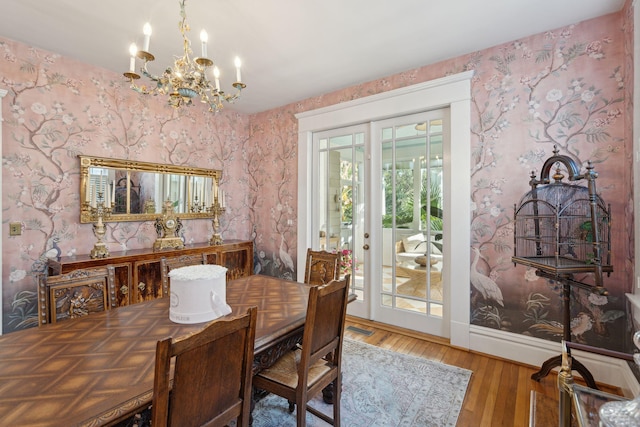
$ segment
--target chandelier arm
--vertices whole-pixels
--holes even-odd
[[[146,62],[142,68],[141,66],[141,73],[146,77],[155,82],[159,82],[161,78],[158,76],[153,75],[148,72],[146,65]]]

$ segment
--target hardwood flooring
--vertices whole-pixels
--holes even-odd
[[[348,338],[402,353],[468,369],[473,371],[457,425],[461,427],[486,426],[518,426],[529,426],[530,399],[532,390],[538,393],[538,411],[546,412],[549,420],[556,420],[552,425],[557,425],[557,403],[558,394],[555,374],[551,374],[539,382],[532,380],[531,375],[537,371],[538,367],[524,365],[474,352],[458,349],[450,346],[447,340],[349,316],[347,316],[347,327],[352,326],[374,332],[369,336],[347,329],[344,334]],[[620,389],[598,384],[606,392],[622,395]]]

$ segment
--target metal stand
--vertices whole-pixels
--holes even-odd
[[[562,298],[563,304],[563,341],[567,343],[571,342],[571,327],[570,304],[570,286],[569,282],[570,278],[562,279],[563,294]],[[593,376],[585,366],[577,360],[571,356],[569,347],[567,350],[567,356],[571,358],[571,370],[577,371],[590,388],[598,389]],[[539,381],[545,377],[556,367],[562,367],[563,356],[559,355],[549,359],[544,362],[539,370],[530,377],[534,380]],[[549,277],[543,273],[537,272],[538,275],[543,275]],[[557,276],[551,278],[558,280]]]

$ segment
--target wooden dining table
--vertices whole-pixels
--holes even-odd
[[[152,399],[156,342],[168,336],[177,337],[201,331],[208,324],[178,324],[169,320],[169,298],[161,298],[82,317],[0,336],[0,425],[31,426],[93,426],[110,425],[147,407]],[[233,311],[231,315],[244,313],[248,307],[258,306],[256,331],[254,373],[268,366],[300,339],[304,326],[309,290],[308,285],[259,274],[227,282],[226,298]]]

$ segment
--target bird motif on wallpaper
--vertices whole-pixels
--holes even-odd
[[[472,285],[482,296],[486,300],[492,300],[498,303],[499,305],[504,307],[502,292],[497,284],[490,278],[480,273],[477,269],[478,260],[481,257],[479,248],[473,247],[472,248],[475,253],[475,256],[471,266],[470,279]]]
[[[576,317],[572,319],[570,323],[571,335],[575,337],[577,342],[584,342],[583,334],[592,329],[593,325],[593,321],[589,315],[581,311]],[[555,336],[563,336],[563,327],[562,323],[556,321],[540,320],[536,324],[532,325],[531,329],[542,331]]]
[[[46,271],[49,259],[55,259],[61,255],[61,249],[57,244],[60,240],[59,236],[55,236],[47,240],[45,247],[46,248],[42,254],[34,261],[30,268],[32,272],[39,273]]]
[[[54,237],[50,239],[51,244],[51,248],[47,250],[43,255],[47,258],[54,258],[52,259],[58,258],[61,254],[61,250],[57,243],[61,240],[58,236],[54,236]],[[49,244],[47,244],[48,248]]]
[[[289,254],[284,248],[284,235],[282,235],[281,238],[281,242],[279,250],[279,254],[280,258],[283,263],[289,270],[294,271],[294,265],[292,257]]]
[[[262,265],[257,249],[257,229],[255,225],[254,225],[252,229],[251,235],[250,238],[253,243],[253,256],[254,274],[259,274],[262,270]]]

